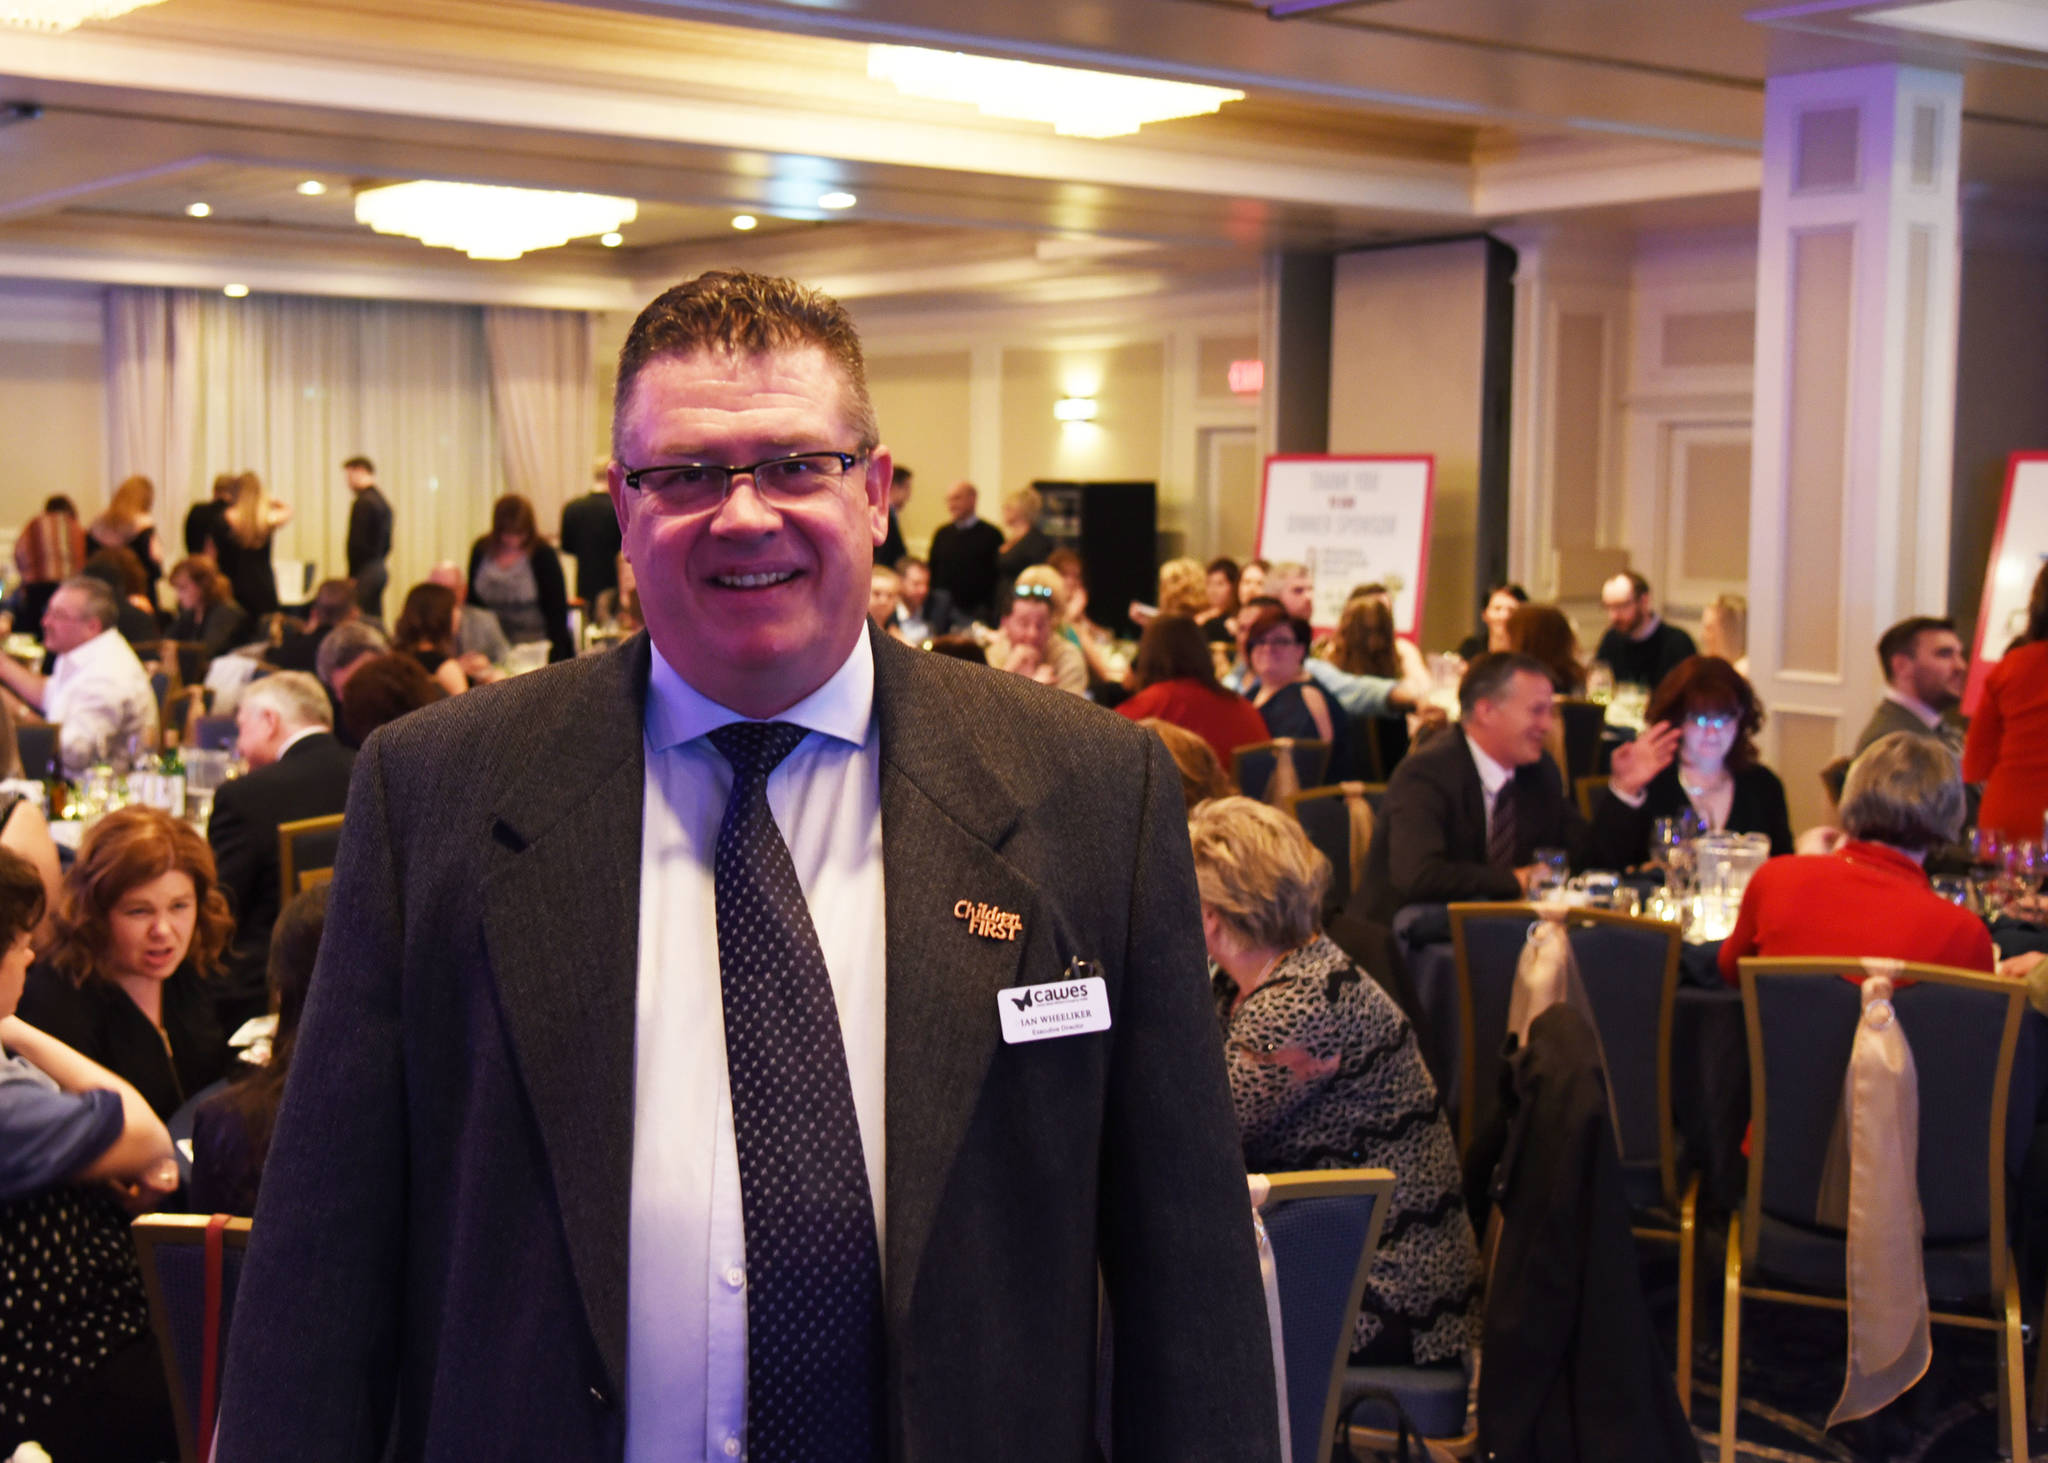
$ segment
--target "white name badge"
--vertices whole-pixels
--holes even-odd
[[[1111,1023],[1105,980],[1099,976],[1053,983],[1010,988],[998,992],[998,1008],[1004,1041],[1013,1044],[1107,1030]]]

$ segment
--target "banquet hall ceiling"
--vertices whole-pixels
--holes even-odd
[[[2048,178],[2048,57],[1918,50],[1825,4],[1758,21],[1736,0],[1379,0],[1273,22],[1247,0],[317,0],[168,0],[124,18],[57,36],[0,29],[0,103],[29,109],[0,125],[0,274],[302,289],[588,306],[624,304],[681,267],[730,259],[823,273],[869,291],[1080,292],[1166,271],[1242,270],[1260,249],[1342,247],[1589,211],[1638,223],[1753,219],[1765,76],[1793,69],[1944,56],[1967,73],[1966,173],[1975,186],[2037,191]],[[908,43],[1235,86],[1248,94],[1216,115],[1148,126],[1134,136],[1092,141],[904,96],[865,74],[869,41]],[[422,177],[627,194],[643,204],[620,249],[585,241],[494,265],[368,232],[352,216],[354,187]],[[827,189],[858,196],[843,214],[818,206]],[[742,210],[763,223],[743,237],[729,227]],[[329,186],[317,199],[294,191],[308,177]]]

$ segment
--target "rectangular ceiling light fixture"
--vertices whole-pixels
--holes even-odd
[[[1932,3],[1912,4],[1863,12],[1857,17],[1865,22],[1971,42],[2048,54],[2048,4],[2041,0],[1936,0]]]

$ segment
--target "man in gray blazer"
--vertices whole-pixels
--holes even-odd
[[[1882,737],[1898,730],[1939,740],[1960,763],[1967,724],[1958,712],[1968,677],[1967,656],[1952,620],[1917,615],[1889,627],[1879,639],[1877,651],[1888,689],[1857,738],[1854,756]]]
[[[1160,743],[1073,696],[905,647],[864,630],[870,556],[885,532],[890,455],[878,442],[853,328],[838,304],[787,281],[718,272],[673,289],[643,311],[621,355],[611,484],[649,629],[618,649],[458,696],[377,732],[358,760],[329,914],[237,1300],[217,1456],[240,1460],[442,1459],[1081,1460],[1095,1456],[1099,1292],[1114,1324],[1110,1439],[1119,1460],[1278,1460],[1276,1404],[1240,1151],[1210,1005],[1177,774]]]

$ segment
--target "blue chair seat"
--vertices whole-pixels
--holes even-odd
[[[1449,1364],[1436,1366],[1351,1367],[1346,1369],[1343,1387],[1344,1406],[1365,1389],[1385,1390],[1398,1398],[1415,1426],[1428,1438],[1459,1437],[1466,1428],[1470,1381],[1462,1365]],[[1398,1422],[1384,1404],[1367,1401],[1352,1417],[1353,1425],[1393,1432]]]
[[[1845,1285],[1844,1237],[1841,1231],[1798,1225],[1765,1214],[1760,1217],[1755,1261],[1748,1269],[1760,1284],[1775,1280],[1822,1293],[1841,1295]],[[1990,1255],[1988,1245],[1982,1242],[1949,1244],[1927,1243],[1922,1251],[1929,1302],[1935,1307],[1983,1310],[1990,1307]]]

